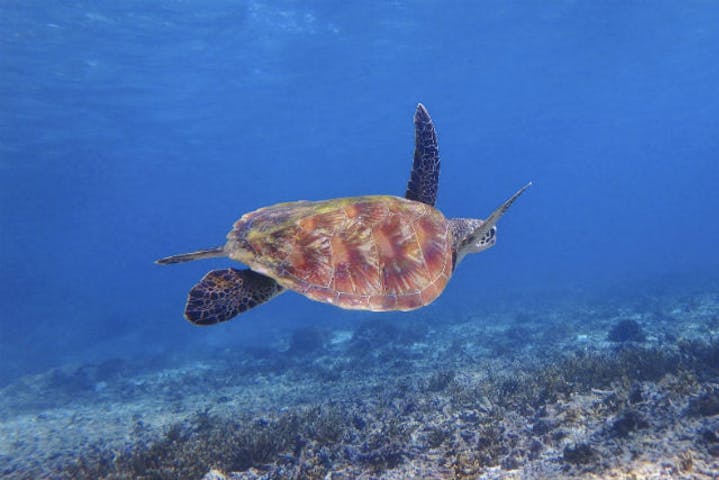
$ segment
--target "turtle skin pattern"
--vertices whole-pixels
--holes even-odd
[[[438,142],[436,132],[431,118],[424,105],[418,104],[414,117],[415,133],[415,147],[412,171],[405,196],[408,199],[422,202],[434,207],[437,197],[439,180],[440,162]]]
[[[442,213],[426,204],[393,196],[364,196],[313,202],[303,201],[279,204],[250,212],[237,221],[229,234],[225,250],[231,258],[246,264],[253,270],[276,280],[281,286],[298,292],[314,300],[333,304],[342,308],[378,311],[415,309],[430,303],[441,294],[452,273],[452,245],[450,228]]]
[[[229,268],[227,269],[210,271],[189,292],[185,310],[185,317],[191,322],[197,325],[210,325],[225,321],[255,306],[268,300],[282,291],[282,287],[270,278],[252,271]]]

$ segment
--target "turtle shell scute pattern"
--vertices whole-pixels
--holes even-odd
[[[426,204],[392,196],[364,196],[313,202],[304,201],[285,203],[263,208],[244,215],[234,226],[227,239],[230,257],[245,263],[254,270],[274,278],[280,285],[303,294],[312,299],[346,308],[378,311],[415,309],[430,303],[441,294],[451,275],[452,265],[451,234],[446,220],[441,212]]]

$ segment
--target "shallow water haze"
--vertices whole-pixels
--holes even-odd
[[[290,293],[217,329],[194,329],[181,318],[186,291],[208,270],[229,264],[224,259],[162,268],[152,263],[158,257],[221,244],[233,221],[243,213],[274,202],[379,193],[404,194],[413,150],[412,115],[417,102],[425,103],[437,126],[442,164],[438,205],[447,216],[484,217],[528,180],[535,183],[500,222],[497,246],[463,261],[443,296],[427,310],[404,314],[407,319],[522,292],[606,286],[676,274],[697,278],[715,273],[719,262],[718,181],[719,121],[719,6],[708,2],[656,2],[651,5],[604,2],[418,2],[165,1],[81,2],[3,1],[0,6],[0,252],[3,309],[0,346],[4,362],[0,382],[67,362],[142,355],[172,356],[192,350],[252,343],[299,324],[350,324],[373,314],[342,311]]]

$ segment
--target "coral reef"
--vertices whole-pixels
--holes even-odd
[[[653,310],[642,313],[635,304],[616,303],[549,305],[533,314],[529,308],[466,315],[463,321],[419,325],[383,318],[359,324],[351,335],[313,327],[288,332],[283,348],[250,348],[148,369],[132,362],[116,361],[98,365],[70,366],[20,380],[0,391],[0,474],[3,478],[102,479],[365,479],[441,478],[456,479],[550,478],[713,478],[719,467],[719,339],[705,335],[719,311],[719,297],[702,295],[696,301],[645,301]],[[635,340],[616,342],[606,336],[607,325],[619,325],[628,318],[658,318],[671,314],[672,321],[645,324],[642,343]],[[549,328],[562,334],[544,335]]]
[[[323,330],[315,327],[306,327],[295,330],[291,335],[290,344],[287,353],[293,356],[299,356],[316,355],[324,349],[329,339],[329,333]]]

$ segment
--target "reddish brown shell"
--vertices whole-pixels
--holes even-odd
[[[271,277],[283,286],[303,294],[312,299],[346,308],[378,311],[397,310],[410,310],[429,304],[443,291],[451,275],[452,267],[451,233],[443,213],[426,204],[392,196],[364,196],[313,202],[303,201],[278,204],[248,213],[236,222],[225,247],[230,257],[246,264],[254,270]]]

